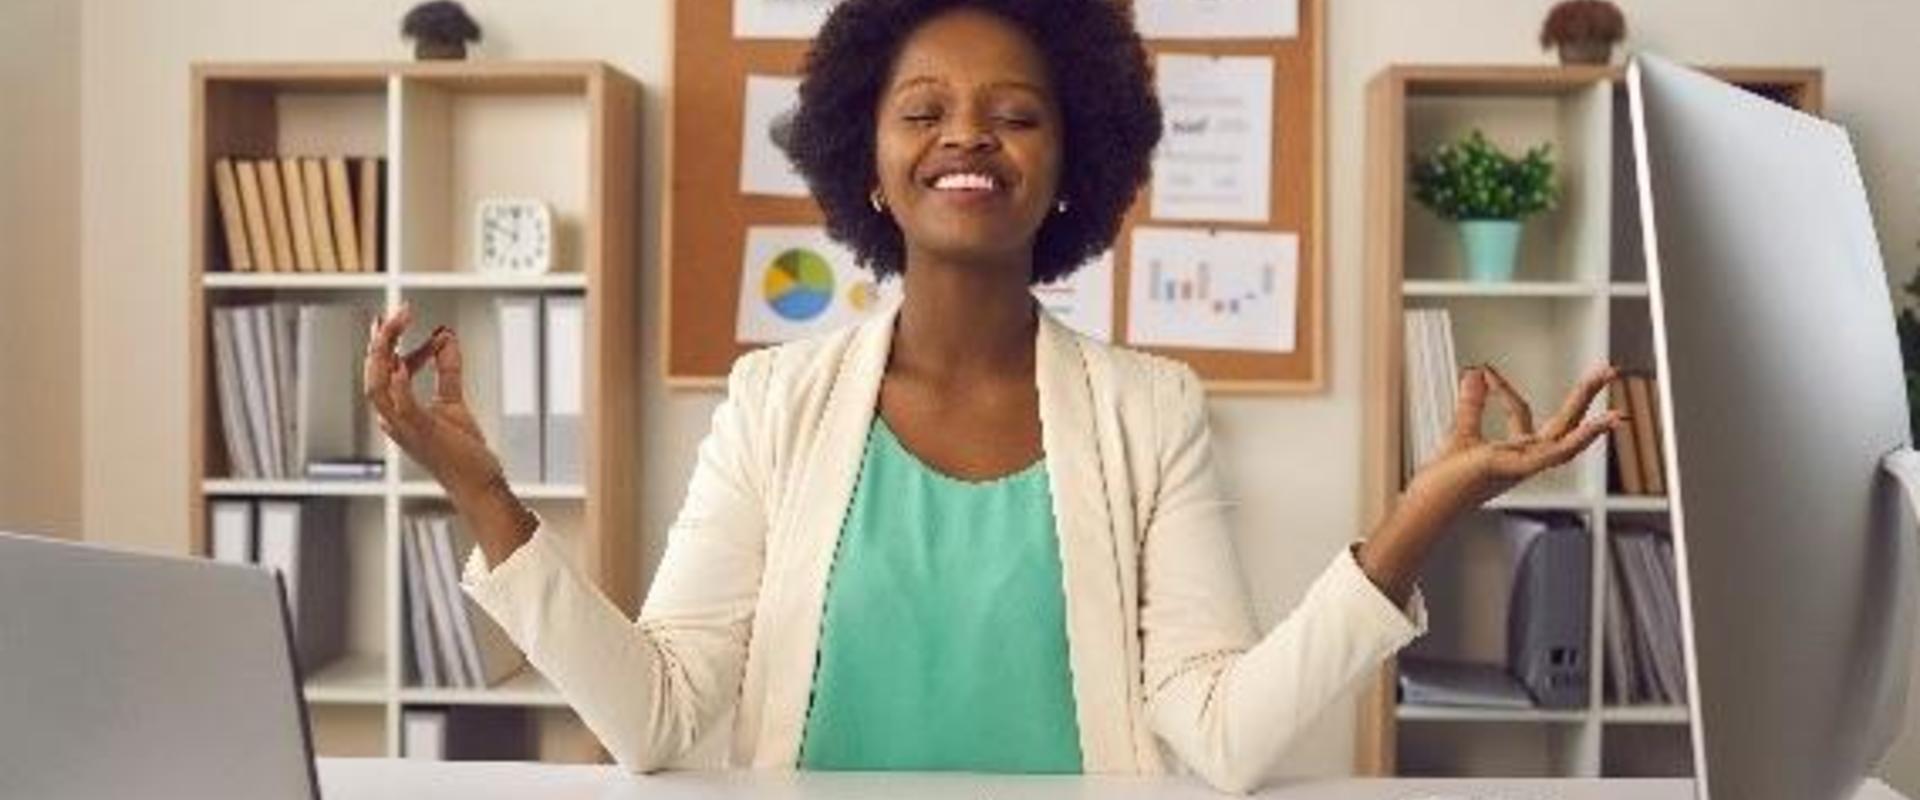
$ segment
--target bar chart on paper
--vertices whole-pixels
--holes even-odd
[[[1133,344],[1269,352],[1291,352],[1295,345],[1298,239],[1294,234],[1141,228],[1134,231],[1129,299],[1129,339]]]

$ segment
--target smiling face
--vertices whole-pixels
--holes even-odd
[[[1053,206],[1060,167],[1061,122],[1043,55],[1025,33],[1005,19],[980,9],[960,8],[929,19],[903,43],[877,107],[875,157],[881,195],[904,236],[910,260],[915,252],[964,263],[1017,257],[1022,264],[1028,260],[1035,234]]]

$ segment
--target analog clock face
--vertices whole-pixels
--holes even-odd
[[[551,267],[552,226],[550,213],[542,203],[528,201],[491,201],[482,204],[479,211],[477,248],[479,266],[482,271],[517,273],[544,273]]]

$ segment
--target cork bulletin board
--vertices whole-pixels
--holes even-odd
[[[822,224],[821,214],[810,198],[744,195],[739,188],[745,86],[748,75],[797,76],[807,51],[806,40],[734,39],[731,0],[675,0],[672,12],[672,93],[667,149],[669,175],[662,266],[663,363],[667,385],[677,388],[718,388],[735,358],[756,346],[735,341],[735,329],[748,226]],[[1268,57],[1274,61],[1268,218],[1265,223],[1150,221],[1147,186],[1142,188],[1114,244],[1113,325],[1116,343],[1130,346],[1127,323],[1131,234],[1134,226],[1288,233],[1299,237],[1294,346],[1286,352],[1141,347],[1189,363],[1215,392],[1314,393],[1326,388],[1323,41],[1325,0],[1298,0],[1297,36],[1283,39],[1148,39],[1149,53]]]

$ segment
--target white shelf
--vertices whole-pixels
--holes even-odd
[[[387,701],[384,660],[379,655],[350,653],[323,666],[306,680],[305,689],[306,698],[311,704],[379,704]]]
[[[500,705],[566,708],[569,704],[531,665],[525,666],[495,686],[484,689],[459,689],[408,687],[401,689],[399,695],[401,702],[410,704],[473,705]]]
[[[1609,285],[1608,292],[1612,297],[1650,297],[1650,286],[1643,282],[1617,282]]]
[[[1595,504],[1597,498],[1591,495],[1574,492],[1554,492],[1520,491],[1497,496],[1486,503],[1484,508],[1496,510],[1538,510],[1542,511],[1565,510],[1587,510]]]
[[[384,480],[264,480],[208,479],[203,482],[203,491],[209,495],[378,497],[384,495],[387,485]]]
[[[379,289],[386,287],[388,276],[384,273],[364,273],[211,272],[203,274],[203,285],[210,289],[267,289],[286,290],[290,289],[321,290]]]
[[[515,496],[524,500],[584,500],[587,495],[586,487],[576,484],[515,484],[510,487]],[[399,496],[409,498],[444,498],[446,493],[440,485],[432,481],[407,481],[399,484]]]
[[[1480,298],[1516,298],[1531,297],[1554,298],[1585,298],[1599,296],[1604,289],[1596,284],[1570,282],[1519,281],[1490,283],[1453,280],[1407,280],[1402,283],[1402,293],[1407,297]]]
[[[484,273],[461,271],[421,271],[417,272],[403,272],[398,276],[401,288],[445,290],[584,290],[587,285],[586,276],[579,272],[558,272],[536,275],[519,275]]]
[[[1396,706],[1396,717],[1403,721],[1482,722],[1530,722],[1571,723],[1584,722],[1590,715],[1587,709],[1568,709],[1506,708],[1401,704]]]
[[[1670,724],[1687,725],[1690,721],[1689,707],[1682,705],[1637,705],[1633,706],[1609,706],[1602,709],[1602,719],[1609,723],[1655,724],[1664,725]]]

